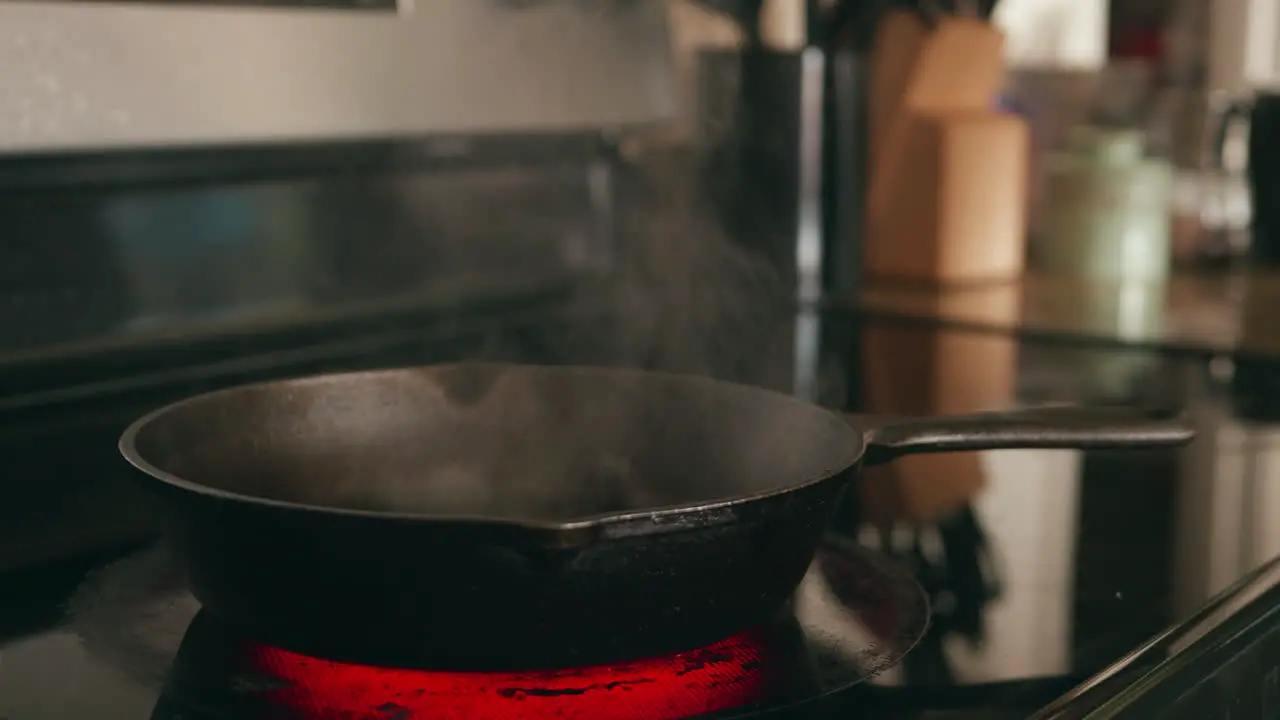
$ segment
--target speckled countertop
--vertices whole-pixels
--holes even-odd
[[[1280,270],[1243,270],[1177,274],[1162,284],[1127,283],[1030,275],[1011,283],[935,288],[873,281],[859,294],[858,309],[874,315],[920,318],[976,328],[1170,349],[1247,356],[1280,356]]]

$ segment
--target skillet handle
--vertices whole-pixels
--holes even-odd
[[[1131,408],[1094,408],[1070,406],[1047,406],[1004,412],[990,412],[927,418],[895,418],[875,419],[871,427],[864,427],[867,464],[879,464],[910,454],[1024,448],[1055,449],[1135,449],[1180,446],[1192,441],[1195,433],[1176,412]]]

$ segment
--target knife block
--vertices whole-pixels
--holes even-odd
[[[1029,176],[1030,134],[1023,118],[995,111],[969,110],[910,114],[901,121],[905,123],[900,169],[892,192],[879,196],[879,206],[871,207],[863,259],[864,273],[870,277],[944,283],[1006,280],[1018,277],[1024,269],[1027,197]]]

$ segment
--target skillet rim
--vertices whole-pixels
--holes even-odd
[[[598,538],[639,536],[669,533],[691,528],[679,518],[698,512],[697,528],[734,521],[737,514],[729,511],[816,486],[857,471],[866,456],[867,441],[864,430],[851,424],[843,414],[776,390],[697,375],[619,367],[587,365],[558,365],[496,362],[457,362],[354,371],[315,374],[247,383],[200,393],[157,407],[126,426],[116,445],[125,461],[152,481],[185,494],[256,510],[267,509],[319,517],[441,526],[464,526],[515,531],[554,538],[556,546],[570,546]],[[851,441],[829,468],[784,486],[766,491],[624,512],[602,513],[563,520],[513,519],[482,515],[447,515],[355,509],[282,500],[221,489],[177,476],[150,463],[138,450],[136,440],[141,432],[158,420],[182,408],[253,389],[306,386],[362,377],[385,377],[414,372],[447,370],[460,367],[496,367],[623,377],[659,378],[773,396],[806,411],[826,415],[828,420],[846,428]],[[648,528],[636,529],[635,524],[649,522]]]

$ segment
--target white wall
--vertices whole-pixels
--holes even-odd
[[[673,116],[676,111],[664,4],[651,2],[552,3],[518,11],[497,0],[430,0],[407,14],[93,3],[0,2],[0,152],[327,137],[350,137],[522,129],[549,130],[644,123]]]
[[[1021,69],[1054,69],[1085,70],[1102,68],[1107,58],[1107,0],[1003,0],[997,8],[995,20],[1006,34],[1009,65]]]
[[[1277,40],[1280,35],[1280,3],[1275,0],[1209,0],[1211,11],[1211,30],[1208,71],[1210,89],[1240,94],[1258,85],[1275,86],[1280,59]]]

